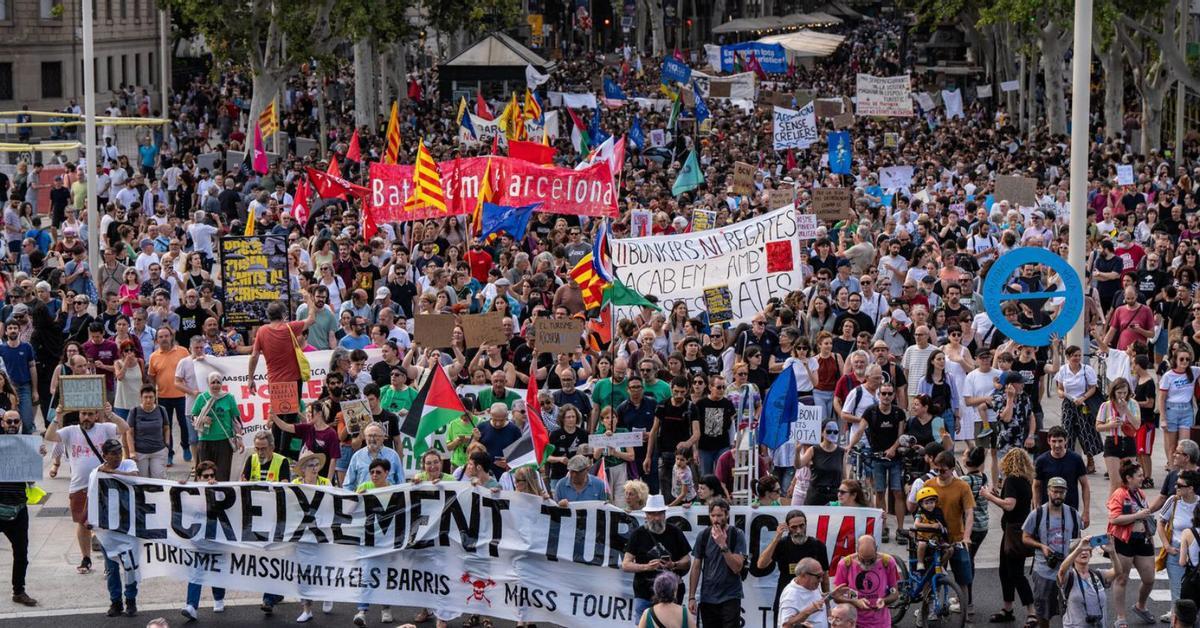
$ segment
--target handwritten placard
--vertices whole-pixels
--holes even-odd
[[[731,293],[728,285],[719,285],[721,286],[706,287],[704,290],[704,300],[710,323],[723,323],[733,320],[732,303]]]
[[[812,189],[812,196],[811,211],[821,221],[831,225],[842,219],[847,217],[847,210],[851,207],[852,192],[849,188],[831,187],[822,187]]]
[[[414,339],[426,347],[441,348],[448,347],[452,344],[453,332],[457,324],[456,317],[452,314],[419,314],[414,317]]]
[[[797,227],[796,238],[800,240],[807,240],[816,239],[819,222],[817,216],[812,214],[797,214],[796,219]]]
[[[826,119],[835,117],[843,113],[842,102],[840,99],[817,99],[815,102],[815,115],[819,118]]]
[[[343,400],[340,405],[343,419],[348,432],[355,435],[361,432],[362,428],[371,422],[372,416],[369,404],[366,399],[356,399],[352,400]]]
[[[787,206],[793,202],[794,196],[794,190],[791,186],[769,190],[768,196],[768,208],[772,210]]]
[[[748,195],[752,193],[754,189],[754,176],[756,168],[751,164],[738,161],[734,163],[733,182],[733,193],[739,195]]]
[[[856,82],[857,116],[897,116],[906,117],[914,115],[911,91],[912,78],[908,74],[889,77],[879,77],[858,73]]]
[[[502,325],[504,314],[500,312],[490,312],[482,314],[471,315],[460,317],[467,346],[471,348],[476,348],[485,344],[490,345],[504,345],[507,341]]]
[[[1118,185],[1134,185],[1133,165],[1124,164],[1116,166],[1116,178]]]
[[[543,319],[537,321],[535,326],[536,340],[536,348],[538,352],[561,353],[574,353],[580,351],[580,340],[583,330],[583,321],[578,319]]]
[[[641,447],[644,443],[645,431],[632,431],[630,432],[623,432],[599,434],[592,434],[588,436],[588,442],[594,449],[607,448],[619,449],[620,448],[632,448]]]
[[[817,445],[821,442],[821,438],[824,418],[824,407],[817,405],[809,405],[799,404],[797,421],[792,425],[792,441],[797,443]]]
[[[853,127],[855,122],[855,114],[847,113],[835,115],[832,119],[832,123],[835,129],[843,129]]]
[[[1037,182],[1034,178],[1018,176],[1009,176],[1001,175],[996,178],[996,187],[995,198],[997,202],[1006,200],[1019,207],[1033,207],[1037,206],[1036,195],[1036,188]]]
[[[103,410],[105,406],[105,375],[73,375],[59,377],[61,406],[64,411],[89,410]]]
[[[268,392],[272,411],[277,415],[293,414],[299,412],[299,404],[298,383],[294,381],[277,381],[268,383]]]
[[[651,224],[652,212],[644,209],[635,209],[631,211],[630,220],[630,225],[631,237],[648,237],[651,233]]]
[[[42,480],[42,456],[40,451],[43,441],[42,437],[36,435],[6,434],[0,436],[0,482],[37,482]]]

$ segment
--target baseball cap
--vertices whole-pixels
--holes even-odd
[[[140,242],[140,247],[153,246],[153,242],[151,239],[147,238],[143,238]]]
[[[1064,489],[1068,489],[1068,484],[1064,478],[1060,477],[1054,477],[1049,479],[1047,483],[1047,487],[1051,489],[1057,488]]]
[[[1023,379],[1021,375],[1013,371],[1009,371],[1002,374],[999,379],[1000,386],[1006,386],[1011,383],[1023,383]]]
[[[494,286],[511,286],[511,282],[505,278],[500,278],[494,282]]]
[[[390,291],[385,287],[379,287],[375,292],[375,296],[376,300],[386,298],[390,296]]]

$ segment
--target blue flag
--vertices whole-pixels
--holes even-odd
[[[601,117],[600,108],[598,107],[593,111],[593,116],[588,129],[588,133],[591,146],[598,146],[610,137],[602,131],[600,126],[601,122]]]
[[[697,129],[698,132],[700,126],[705,120],[711,116],[710,110],[707,107],[696,84],[692,84],[695,100],[695,113]]]
[[[603,78],[603,91],[605,99],[611,101],[623,101],[627,100],[626,96],[619,86],[608,77],[607,76]]]
[[[670,86],[673,83],[689,84],[691,77],[691,69],[681,61],[669,56],[664,59],[660,75],[661,84]]]
[[[635,114],[628,136],[631,142],[636,146],[638,150],[644,150],[645,136],[641,124],[640,117],[636,114]]]
[[[851,175],[852,159],[852,141],[848,131],[840,131],[827,134],[828,154],[828,159],[831,172],[835,174]]]
[[[769,389],[764,399],[758,435],[758,443],[774,450],[790,439],[792,426],[798,417],[798,397],[794,370],[789,365],[779,375]]]
[[[493,234],[506,233],[518,241],[523,239],[533,211],[542,203],[534,203],[529,205],[517,207],[503,206],[484,202],[482,208],[482,230],[480,238],[484,239]]]

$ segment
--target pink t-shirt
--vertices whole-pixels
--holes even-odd
[[[861,565],[850,556],[845,557],[838,563],[834,578],[834,586],[845,584],[857,592],[859,598],[865,600],[873,605],[876,601],[884,598],[892,588],[897,586],[899,574],[895,558],[881,553],[870,569],[863,569]],[[858,627],[888,627],[892,625],[889,608],[885,607],[881,609],[859,610],[857,623]]]
[[[1110,324],[1119,331],[1116,346],[1118,350],[1124,351],[1128,346],[1136,341],[1147,343],[1145,336],[1132,330],[1130,326],[1136,323],[1144,330],[1154,330],[1154,319],[1150,307],[1143,304],[1139,304],[1132,309],[1123,305],[1115,309]]]

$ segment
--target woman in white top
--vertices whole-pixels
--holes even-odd
[[[342,278],[334,273],[332,262],[324,263],[319,266],[319,285],[325,286],[329,291],[329,297],[328,302],[334,312],[338,311],[345,295],[346,286]]]
[[[1055,375],[1054,380],[1059,395],[1062,399],[1062,423],[1068,434],[1068,449],[1073,449],[1077,440],[1087,457],[1088,470],[1094,469],[1094,456],[1103,452],[1103,443],[1093,424],[1085,415],[1088,399],[1097,394],[1097,375],[1092,367],[1083,363],[1082,350],[1077,346],[1070,346],[1065,351],[1067,362]]]
[[[138,356],[132,341],[124,341],[119,348],[120,356],[114,364],[115,369],[116,389],[113,402],[114,413],[123,418],[127,418],[130,410],[140,402],[140,391],[142,386],[144,363]]]
[[[1168,498],[1161,510],[1156,514],[1158,534],[1167,554],[1166,565],[1172,599],[1180,599],[1180,589],[1186,563],[1177,559],[1186,553],[1179,551],[1183,546],[1184,537],[1194,525],[1198,502],[1197,487],[1200,483],[1200,473],[1193,471],[1185,471],[1178,476],[1175,485],[1176,494]],[[1197,565],[1196,554],[1198,550],[1196,543],[1191,542],[1187,554],[1192,554],[1192,565]]]
[[[1095,426],[1097,431],[1103,435],[1104,461],[1110,480],[1110,491],[1114,491],[1121,486],[1119,470],[1122,463],[1128,460],[1134,460],[1136,455],[1135,437],[1141,424],[1139,407],[1132,397],[1132,391],[1127,379],[1121,378],[1112,381],[1108,393],[1109,399],[1101,404],[1096,415]]]
[[[1198,368],[1191,366],[1193,359],[1191,350],[1182,344],[1174,355],[1174,368],[1166,372],[1160,377],[1158,387],[1158,403],[1165,421],[1165,445],[1168,452],[1173,451],[1179,439],[1188,439],[1194,422],[1192,405]]]

